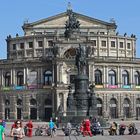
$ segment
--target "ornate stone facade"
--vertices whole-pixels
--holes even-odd
[[[75,57],[76,49],[80,44],[88,48],[87,64],[87,72],[90,83],[95,85],[95,93],[97,97],[97,101],[98,115],[108,118],[139,118],[140,114],[140,59],[136,58],[136,39],[135,35],[127,36],[127,34],[119,35],[116,31],[117,26],[115,22],[106,22],[73,12],[74,16],[77,20],[80,27],[78,36],[73,35],[71,39],[65,37],[65,24],[69,17],[68,11],[33,23],[25,23],[22,27],[24,32],[24,36],[20,36],[16,35],[16,37],[7,36],[7,60],[0,60],[0,83],[1,87],[0,98],[0,118],[7,119],[33,119],[35,120],[40,119],[49,120],[49,118],[58,116],[58,112],[61,108],[62,115],[66,115],[66,105],[68,93],[68,85],[73,83],[74,77],[77,73],[77,69],[75,65]]]

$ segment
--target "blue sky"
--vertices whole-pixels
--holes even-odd
[[[137,45],[136,43],[137,49],[137,57],[140,57],[140,16],[139,12],[140,0],[115,0],[117,1],[109,0],[20,0],[1,0],[0,7],[1,12],[0,13],[0,59],[6,59],[7,57],[7,47],[5,39],[10,33],[13,37],[18,32],[19,36],[23,36],[23,32],[21,26],[22,26],[24,21],[28,19],[29,22],[33,22],[42,19],[55,15],[59,13],[64,12],[66,11],[68,2],[72,2],[71,3],[73,10],[73,11],[105,21],[109,22],[111,18],[114,18],[118,26],[117,30],[122,36],[125,32],[129,37],[132,33],[136,35],[137,39]]]

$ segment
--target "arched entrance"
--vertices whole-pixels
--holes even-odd
[[[102,110],[102,100],[99,98],[97,98],[97,110],[98,116],[102,116],[103,115]]]
[[[17,101],[17,119],[22,119],[22,101],[23,100],[19,99]]]
[[[45,111],[44,118],[46,121],[49,121],[52,116],[52,100],[50,99],[45,99],[44,105],[45,103],[45,109],[44,107]]]
[[[110,101],[110,117],[113,118],[118,118],[117,104],[117,102],[115,98],[112,98]]]
[[[131,104],[129,99],[127,98],[125,98],[123,104],[123,106],[124,118],[130,118],[131,116],[130,110],[131,112],[130,108]]]
[[[37,101],[35,99],[31,99],[30,102],[30,119],[36,120],[37,118]]]
[[[11,119],[10,118],[10,102],[7,98],[5,101],[5,120]]]
[[[140,117],[140,98],[137,98],[136,101],[136,119],[138,120]]]

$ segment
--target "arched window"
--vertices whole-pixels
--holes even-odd
[[[22,86],[24,84],[23,73],[24,72],[18,72],[17,75],[17,86]]]
[[[64,53],[64,57],[68,59],[70,58],[74,58],[76,54],[76,52],[75,48],[71,48],[69,49]]]
[[[52,83],[52,72],[50,71],[46,71],[44,74],[44,85],[51,85]]]
[[[100,70],[95,70],[95,84],[98,85],[102,84],[102,74]]]
[[[126,70],[122,72],[122,81],[123,85],[129,85],[129,75],[127,71]]]
[[[135,85],[139,86],[140,84],[140,73],[137,71],[136,70],[134,74],[135,80]]]
[[[7,98],[5,101],[5,119],[9,119],[10,117],[10,102]]]
[[[35,106],[37,105],[37,101],[35,99],[31,99],[30,101],[30,105]]]
[[[9,72],[8,71],[5,75],[5,87],[7,87],[11,85],[11,76]]]
[[[7,98],[5,101],[5,106],[9,106],[10,104],[10,102]]]
[[[36,120],[37,118],[37,101],[35,99],[31,99],[30,102],[30,119]]]
[[[130,102],[131,103],[129,99],[127,98],[125,98],[123,104],[124,109],[123,107],[124,115],[125,118],[130,118],[131,117],[130,108],[130,104],[131,106]]]
[[[20,106],[22,105],[22,100],[20,99],[17,100],[17,105]]]
[[[117,102],[115,98],[112,98],[110,101],[110,117],[113,118],[117,118],[118,116],[117,106]]]
[[[109,80],[109,85],[116,85],[116,72],[112,70],[110,70],[108,74]]]

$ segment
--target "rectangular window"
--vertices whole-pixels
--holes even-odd
[[[106,34],[104,32],[100,32],[101,36],[102,35]]]
[[[115,41],[111,41],[111,47],[115,47]]]
[[[43,41],[38,41],[38,47],[43,47]]]
[[[75,75],[70,75],[70,83],[74,83],[75,79]]]
[[[48,41],[48,46],[53,46],[53,41]]]
[[[24,43],[20,43],[20,49],[24,49]]]
[[[13,44],[13,50],[16,50],[16,44]]]
[[[106,47],[106,41],[101,41],[101,46]]]
[[[123,48],[123,42],[118,43],[120,44],[120,48]]]
[[[33,42],[29,42],[29,48],[33,48]]]
[[[96,46],[96,40],[92,40],[93,46]]]
[[[130,43],[127,43],[127,49],[130,49]]]

